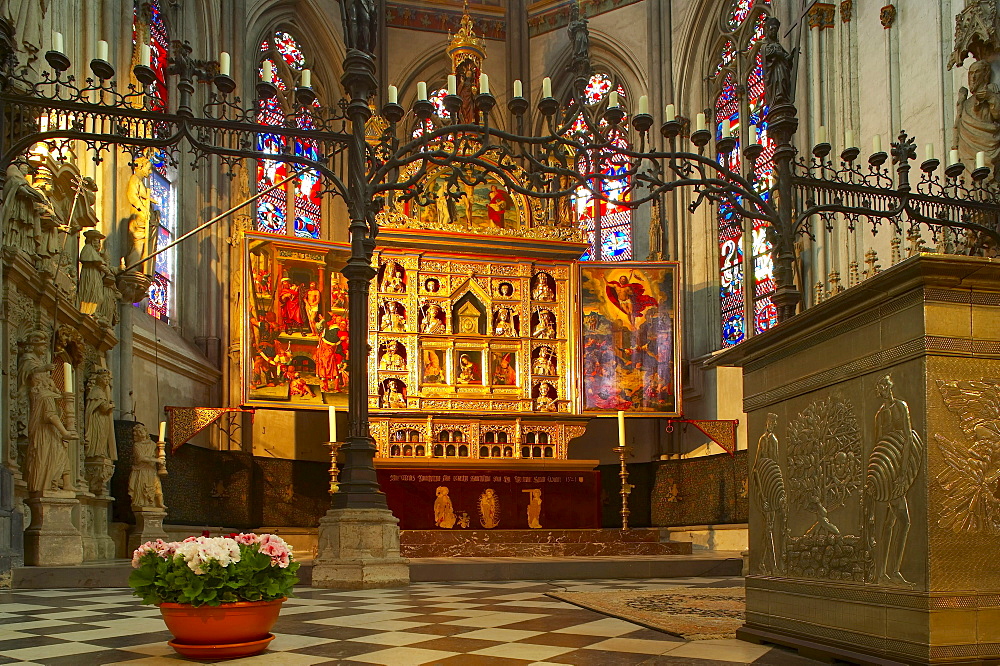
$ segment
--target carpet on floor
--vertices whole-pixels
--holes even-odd
[[[608,590],[593,592],[548,592],[548,596],[594,611],[678,636],[686,640],[734,638],[736,630],[744,624],[745,602],[745,590],[743,586],[720,588],[679,588],[651,590]]]

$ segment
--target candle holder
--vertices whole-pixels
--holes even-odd
[[[763,151],[763,145],[756,143],[751,143],[744,148],[743,153],[744,156],[751,165],[755,164],[757,160]]]
[[[666,139],[671,140],[679,136],[682,130],[682,122],[678,119],[673,119],[675,120],[665,121],[661,126],[661,135]]]
[[[977,182],[981,182],[990,175],[991,171],[990,167],[986,166],[982,166],[984,167],[979,167],[973,170],[971,173],[972,178]]]
[[[735,149],[737,141],[735,137],[729,136],[723,136],[716,141],[716,150],[721,154],[729,154]]]
[[[405,115],[405,109],[397,103],[386,103],[382,109],[382,114],[385,119],[392,124],[396,124],[400,122]]]
[[[705,128],[701,130],[697,130],[691,134],[691,140],[693,144],[701,150],[706,146],[711,139],[711,132]]]
[[[553,116],[559,108],[559,102],[553,97],[545,97],[540,100],[538,104],[538,110],[545,116]]]
[[[957,179],[965,170],[965,165],[961,162],[957,162],[946,167],[945,172],[946,177],[952,179]]]
[[[846,163],[853,163],[859,157],[860,153],[860,149],[856,146],[852,146],[846,148],[842,151],[840,156],[842,161]]]
[[[236,89],[236,82],[231,76],[219,74],[213,78],[213,83],[220,92],[224,94],[230,94]]]
[[[477,107],[484,116],[488,116],[495,107],[497,102],[495,97],[489,93],[480,93],[476,98]]]
[[[454,95],[450,94],[445,96],[442,100],[443,105],[450,115],[453,123],[458,123],[458,111],[460,110],[462,102],[462,98],[456,94]]]
[[[263,100],[270,99],[277,95],[278,90],[274,83],[263,81],[258,81],[255,88],[258,100]]]
[[[812,152],[814,156],[821,160],[825,159],[832,151],[832,145],[827,142],[818,143],[813,147]]]
[[[625,116],[625,111],[619,105],[614,107],[608,107],[604,114],[604,118],[610,125],[615,126],[621,123]]]
[[[115,68],[110,63],[103,59],[93,58],[90,63],[90,67],[92,71],[101,81],[113,78],[115,74]]]
[[[868,160],[870,165],[877,168],[880,167],[887,161],[888,157],[887,153],[883,151],[870,155]]]
[[[528,110],[529,106],[528,100],[522,96],[516,97],[509,100],[508,105],[508,109],[514,116],[522,116]]]
[[[67,55],[59,51],[49,50],[44,56],[48,64],[55,70],[60,73],[67,70],[71,66],[71,62]]]
[[[426,99],[421,100],[416,100],[413,105],[413,112],[420,120],[427,120],[434,114],[434,106],[430,101]]]
[[[647,113],[642,114],[636,114],[632,119],[632,127],[639,133],[644,133],[650,130],[653,123],[653,117]]]
[[[156,80],[156,74],[149,66],[140,64],[133,67],[133,73],[138,81],[145,86],[153,84]]]
[[[317,96],[312,87],[303,87],[301,86],[296,88],[295,93],[295,99],[300,105],[305,107],[310,106],[315,102]]]
[[[330,448],[330,465],[329,472],[330,478],[329,493],[332,495],[339,491],[339,469],[337,464],[339,452],[343,442],[325,442],[326,446]]]
[[[922,171],[929,174],[934,172],[940,165],[940,160],[932,158],[926,160],[921,163],[920,167]]]
[[[628,519],[630,512],[628,505],[628,499],[634,486],[628,482],[629,475],[626,464],[626,456],[632,454],[631,448],[623,444],[620,444],[612,449],[619,454],[620,466],[619,476],[621,480],[621,488],[620,493],[622,500],[622,505],[620,513],[622,520],[622,531],[628,531]]]

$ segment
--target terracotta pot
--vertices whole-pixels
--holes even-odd
[[[284,598],[270,601],[225,603],[218,606],[207,606],[195,607],[186,604],[162,603],[158,606],[168,629],[176,639],[170,643],[178,652],[185,653],[180,647],[193,646],[212,646],[222,649],[242,645],[257,652],[265,648],[271,637],[269,633],[277,618]]]

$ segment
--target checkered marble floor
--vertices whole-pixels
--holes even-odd
[[[794,666],[817,663],[783,650],[731,640],[688,641],[546,597],[546,591],[595,591],[603,589],[664,589],[677,586],[724,587],[743,584],[741,577],[649,580],[528,581],[468,583],[416,583],[406,588],[347,592],[300,588],[285,604],[273,633],[277,636],[266,653],[226,664],[255,663],[282,666],[321,664],[384,664],[394,666],[425,664],[583,664],[623,666],[638,664],[717,664],[750,663]],[[9,663],[83,666],[94,664],[172,664],[181,660],[165,642],[170,639],[156,608],[143,606],[127,589],[0,591],[0,665]]]

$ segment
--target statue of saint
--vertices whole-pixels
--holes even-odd
[[[557,411],[557,403],[554,397],[556,392],[552,384],[548,382],[542,382],[539,387],[539,393],[536,402],[536,411],[553,412]]]
[[[349,50],[354,49],[373,56],[376,50],[378,33],[378,10],[374,0],[340,0],[345,45]]]
[[[513,337],[517,335],[512,319],[511,309],[507,307],[500,307],[496,312],[496,323],[494,327],[494,336]]]
[[[577,76],[590,76],[589,32],[587,19],[581,16],[579,2],[573,2],[570,6],[570,17],[567,27],[572,45],[572,57],[571,62]]]
[[[117,453],[114,428],[113,410],[115,406],[111,399],[111,372],[105,368],[97,368],[89,376],[86,383],[85,422],[85,433],[84,437],[85,453],[87,457],[102,457],[112,461],[117,461]]]
[[[15,28],[21,50],[28,55],[27,59],[29,63],[37,58],[37,54],[41,51],[44,28],[44,20],[51,0],[6,0],[5,14]]]
[[[386,382],[385,387],[385,393],[383,397],[383,407],[393,409],[405,409],[407,405],[405,396],[403,392],[405,387],[399,380],[392,379]]]
[[[532,290],[532,299],[538,301],[551,301],[555,299],[555,294],[551,282],[552,278],[545,273],[537,273],[534,279],[536,284]]]
[[[380,366],[380,370],[406,370],[406,361],[402,355],[398,353],[397,347],[398,343],[394,342],[384,343],[384,353],[381,359]]]
[[[992,80],[992,70],[990,62],[980,60],[970,66],[968,77],[969,88],[962,87],[959,92],[954,129],[954,140],[953,149],[957,149],[963,162],[968,165],[975,164],[976,154],[981,151],[985,152],[987,162],[994,170],[994,178],[998,177],[997,168],[1000,164],[1000,88]]]
[[[556,376],[555,361],[555,351],[550,347],[544,346],[539,348],[538,355],[535,359],[532,365],[532,373],[538,375]]]
[[[543,528],[540,522],[540,515],[542,503],[542,491],[539,487],[534,489],[528,489],[522,491],[529,493],[529,503],[527,509],[527,516],[528,528],[537,529]]]
[[[543,309],[538,312],[538,322],[532,332],[532,337],[540,339],[553,339],[556,337],[555,320],[554,314],[549,310]]]
[[[150,437],[144,425],[140,423],[136,423],[133,428],[133,459],[128,481],[128,492],[133,509],[154,508],[165,509],[161,482],[159,477],[166,474],[165,466],[160,460],[157,454],[157,444]]]
[[[61,220],[57,214],[52,204],[54,190],[53,173],[45,168],[38,170],[35,177],[35,188],[42,196],[45,203],[38,205],[38,213],[34,218],[35,253],[36,257],[35,263],[36,269],[42,272],[53,274],[58,270],[60,258],[64,249],[65,220]]]
[[[421,324],[421,333],[430,334],[443,334],[445,331],[445,325],[442,319],[442,308],[436,303],[431,303],[424,306],[424,312]]]
[[[67,429],[62,422],[62,416],[57,401],[63,397],[48,371],[38,371],[31,374],[28,434],[28,445],[25,464],[27,485],[29,493],[42,493],[55,490],[73,490],[72,475],[69,462],[68,441],[77,439],[77,434]]]
[[[3,245],[11,246],[21,250],[31,256],[36,254],[35,236],[36,220],[41,215],[51,215],[51,210],[44,195],[29,184],[23,167],[17,164],[11,164],[7,169],[3,192],[2,217]]]
[[[78,294],[80,311],[84,314],[91,315],[96,314],[107,295],[104,282],[104,278],[110,271],[105,257],[101,251],[102,242],[105,236],[94,228],[84,232],[85,242],[79,254],[80,271],[78,286]]]
[[[24,343],[25,347],[18,369],[18,385],[25,394],[29,394],[31,386],[31,377],[38,372],[49,373],[54,366],[48,360],[48,355],[50,340],[48,334],[40,330],[36,330],[29,333]]]
[[[98,323],[110,327],[118,323],[118,304],[122,297],[121,293],[117,287],[117,282],[115,274],[109,269],[102,275],[102,282],[104,290],[104,296],[95,314]],[[102,255],[105,261],[105,265],[109,267],[109,259],[107,253],[103,251]]]
[[[778,42],[778,35],[781,21],[773,16],[765,20],[765,35],[764,42],[761,48],[761,55],[764,61],[764,72],[765,96],[768,104],[772,109],[779,104],[792,104],[793,94],[793,65],[797,48],[791,54]]]
[[[456,522],[456,517],[454,513],[452,502],[449,496],[449,491],[448,487],[442,486],[436,489],[436,498],[434,504],[434,509],[435,525],[442,528],[449,529],[453,528]]]
[[[148,158],[142,156],[137,159],[135,168],[127,184],[127,197],[131,208],[128,227],[129,231],[130,246],[125,259],[126,266],[131,266],[148,254],[148,239],[150,226],[152,198],[151,192],[144,180],[150,176],[152,167]],[[140,265],[135,269],[141,272],[145,269]]]

